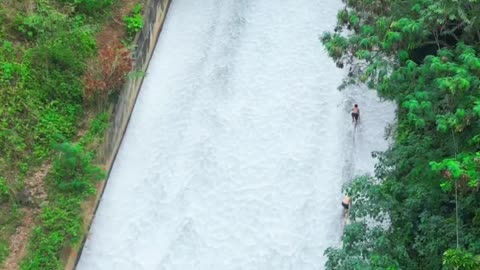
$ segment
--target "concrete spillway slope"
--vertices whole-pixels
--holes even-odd
[[[322,269],[325,261],[322,253],[326,247],[339,244],[342,227],[341,210],[341,185],[355,174],[373,171],[374,160],[370,156],[371,151],[385,149],[387,144],[382,138],[384,127],[393,117],[393,106],[378,101],[373,92],[356,89],[340,92],[336,89],[346,72],[335,68],[317,37],[324,31],[333,29],[341,2],[334,0],[201,0],[174,0],[172,4],[124,139],[78,266],[79,270],[112,269],[120,270],[145,269]],[[349,110],[354,102],[359,103],[363,121],[356,132],[354,143]]]

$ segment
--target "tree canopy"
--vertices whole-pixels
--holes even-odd
[[[328,257],[327,269],[479,269],[480,239],[480,198],[479,193],[480,143],[480,0],[347,0],[343,9],[338,12],[338,23],[334,31],[323,34],[322,40],[329,54],[340,67],[348,67],[351,71],[340,88],[350,84],[364,83],[377,90],[380,97],[395,101],[399,105],[396,112],[397,120],[389,135],[395,142],[385,153],[378,153],[379,160],[374,176],[363,176],[356,179],[345,188],[353,199],[352,216],[355,220],[345,228],[342,247],[330,248],[325,252]]]

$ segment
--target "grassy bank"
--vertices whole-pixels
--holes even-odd
[[[125,48],[142,25],[141,6],[133,7],[139,1],[105,0],[36,0],[14,1],[0,1],[0,147],[1,153],[0,162],[0,266],[8,256],[11,237],[22,222],[22,218],[29,209],[35,209],[37,216],[25,259],[21,265],[21,269],[61,269],[60,253],[62,249],[78,240],[81,234],[82,219],[80,206],[84,199],[95,192],[94,183],[103,175],[94,164],[95,148],[100,142],[109,120],[109,115],[103,112],[106,104],[112,101],[124,82],[124,78],[131,68],[130,52]],[[42,166],[51,163],[51,168],[46,177],[32,181],[36,177],[35,172]]]

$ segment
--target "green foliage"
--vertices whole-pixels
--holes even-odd
[[[84,61],[95,53],[96,46],[93,28],[85,26],[56,34],[49,40],[43,43],[37,48],[33,49],[31,53],[31,59],[30,61],[33,68],[39,69],[41,68],[50,71],[55,70],[65,74],[66,76],[71,75],[79,76],[83,74],[85,67]],[[39,73],[43,76],[46,74]]]
[[[329,259],[326,265],[326,269],[396,269],[400,269],[398,261],[394,259],[395,255],[400,256],[405,252],[401,247],[397,247],[395,243],[385,235],[387,231],[386,226],[381,224],[389,220],[386,210],[388,207],[387,201],[381,189],[381,187],[374,178],[367,176],[363,176],[357,178],[345,187],[345,191],[351,198],[355,198],[354,204],[349,212],[349,218],[354,221],[346,226],[342,239],[343,243],[343,247],[338,249],[334,248],[328,248],[325,253]]]
[[[52,146],[62,142],[67,138],[72,138],[76,129],[76,118],[78,114],[79,106],[69,105],[63,108],[60,108],[53,102],[47,106],[47,107],[40,117],[39,122],[34,133],[34,137],[38,143],[39,143],[34,152],[37,158],[41,158],[45,157],[49,154],[48,151]]]
[[[444,269],[448,269],[469,270],[476,270],[480,268],[480,259],[472,254],[464,250],[456,249],[448,249],[444,254],[444,259],[443,263],[444,265]]]
[[[102,137],[108,127],[110,116],[107,112],[103,112],[96,116],[96,118],[92,121],[90,126],[86,134],[82,137],[79,144],[85,146],[92,145],[96,146],[95,140],[102,141],[103,137]]]
[[[58,198],[59,201],[53,206],[48,206],[44,208],[40,218],[41,225],[36,227],[32,233],[29,246],[30,252],[28,256],[21,265],[20,269],[24,270],[43,269],[63,269],[59,256],[59,252],[68,244],[78,241],[81,231],[82,221],[80,217],[80,201],[77,199],[72,199]]]
[[[49,155],[52,144],[58,143],[65,139],[71,139],[77,128],[76,122],[83,112],[82,106],[84,93],[81,78],[85,70],[85,61],[96,53],[95,31],[96,27],[86,24],[87,20],[81,15],[70,16],[68,7],[63,8],[53,4],[49,1],[39,1],[36,12],[26,12],[19,10],[15,15],[15,19],[10,22],[10,28],[20,38],[25,38],[31,41],[35,41],[35,46],[25,48],[14,46],[12,42],[7,40],[0,41],[0,68],[5,72],[0,72],[0,116],[1,120],[0,139],[0,147],[3,151],[3,158],[0,158],[0,168],[4,167],[8,168],[15,167],[19,170],[24,171],[26,159],[36,163],[43,158]]]
[[[54,145],[73,139],[78,132],[79,120],[85,116],[85,96],[83,76],[91,58],[97,55],[96,33],[99,28],[99,15],[108,13],[113,0],[41,0],[37,1],[0,1],[0,148],[3,152],[0,156],[0,237],[0,265],[7,253],[9,239],[14,232],[20,221],[21,214],[19,210],[26,201],[22,192],[25,187],[23,181],[31,168],[36,168],[54,153]],[[87,196],[93,192],[94,183],[99,177],[98,169],[91,166],[92,154],[76,146],[62,144],[59,150],[61,154],[55,159],[54,170],[49,176],[48,203],[40,218],[40,225],[33,233],[33,240],[29,248],[28,261],[21,266],[25,269],[58,269],[59,265],[59,251],[71,242],[75,242],[81,234],[80,203]],[[103,135],[104,129],[100,123],[90,134],[85,146]],[[76,171],[72,170],[70,162],[74,163]]]
[[[112,5],[114,1],[112,0],[60,0],[63,2],[74,4],[76,11],[89,15],[93,15],[98,13],[104,10]]]
[[[138,3],[134,8],[131,15],[124,17],[124,21],[126,26],[127,32],[130,38],[132,38],[136,33],[140,31],[143,27],[144,21],[143,23],[142,8],[142,4]]]
[[[7,257],[9,253],[8,243],[4,241],[0,241],[0,264],[2,264],[2,263]]]
[[[97,167],[92,165],[92,154],[85,152],[81,146],[68,143],[63,143],[57,147],[58,153],[53,162],[53,167],[48,176],[49,198],[50,204],[43,209],[40,219],[40,223],[33,231],[32,237],[29,242],[29,253],[20,266],[22,270],[57,269],[62,269],[62,264],[60,260],[60,252],[65,247],[78,242],[82,233],[81,204],[84,198],[95,193],[95,183],[104,177],[104,173]]]
[[[450,158],[443,159],[441,162],[430,162],[430,165],[433,171],[438,172],[447,172],[447,180],[440,185],[442,189],[447,192],[452,191],[452,181],[456,182],[459,181],[466,181],[469,187],[474,188],[479,187],[479,173],[478,168],[480,165],[480,152],[475,153],[462,153],[454,159]]]
[[[327,250],[327,269],[417,269],[474,269],[471,258],[480,253],[480,199],[478,195],[480,162],[480,43],[478,14],[480,6],[476,1],[463,0],[453,1],[442,0],[438,1],[429,0],[411,1],[354,0],[346,2],[346,7],[338,13],[338,23],[334,33],[323,33],[322,40],[329,54],[339,66],[351,65],[351,72],[341,87],[356,83],[365,83],[376,90],[380,96],[398,102],[397,123],[390,133],[395,142],[386,152],[376,154],[379,158],[374,177],[362,177],[352,182],[347,189],[353,200],[351,215],[354,220],[345,230],[342,248]],[[457,224],[459,250],[446,252],[457,244]],[[345,29],[351,30],[347,34],[341,33]]]
[[[0,266],[8,255],[9,251],[8,249],[10,241],[10,237],[9,236],[15,232],[16,228],[21,222],[21,214],[22,214],[19,210],[17,205],[13,204],[4,203],[0,203]]]
[[[4,178],[2,177],[0,177],[0,203],[4,202],[8,200],[10,196],[10,190],[6,183]]]
[[[325,266],[328,270],[333,269],[346,270],[369,269],[373,269],[382,270],[386,269],[391,270],[401,269],[396,261],[392,260],[388,253],[392,253],[401,252],[401,250],[391,249],[395,245],[383,236],[385,230],[379,226],[369,229],[365,223],[354,223],[346,226],[342,240],[347,243],[355,243],[350,245],[344,245],[342,249],[328,248],[325,252],[329,259]]]
[[[15,21],[13,27],[15,27],[18,32],[23,35],[19,36],[31,41],[39,39],[47,39],[51,37],[59,27],[63,27],[64,23],[68,22],[68,15],[61,12],[57,10],[46,1],[39,1],[37,8],[37,12],[33,13],[25,12],[26,13],[20,12],[16,13]]]
[[[98,114],[94,120],[92,122],[88,131],[88,135],[91,136],[98,136],[104,133],[108,126],[110,116],[107,112],[103,112],[103,113]]]
[[[98,168],[91,166],[92,156],[90,153],[84,153],[82,147],[78,145],[72,145],[67,143],[63,143],[56,147],[60,152],[60,157],[54,160],[52,171],[52,184],[60,191],[64,193],[73,193],[78,196],[82,197],[90,195],[95,192],[94,181],[91,180],[99,180],[103,177]]]

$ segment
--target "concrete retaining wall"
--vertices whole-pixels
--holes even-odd
[[[120,94],[117,102],[110,107],[113,116],[103,144],[98,151],[98,156],[101,161],[102,166],[109,174],[123,138],[139,92],[143,81],[143,76],[131,76],[125,84]],[[144,6],[144,26],[141,32],[138,33],[134,41],[136,45],[134,52],[134,71],[146,72],[148,66],[165,19],[171,0],[147,0]],[[87,232],[79,245],[65,252],[64,258],[66,262],[65,270],[75,269],[79,259],[91,225],[100,201],[103,192],[108,180],[108,175],[107,180],[99,183],[97,195],[94,199],[87,201],[84,206],[85,231]]]

